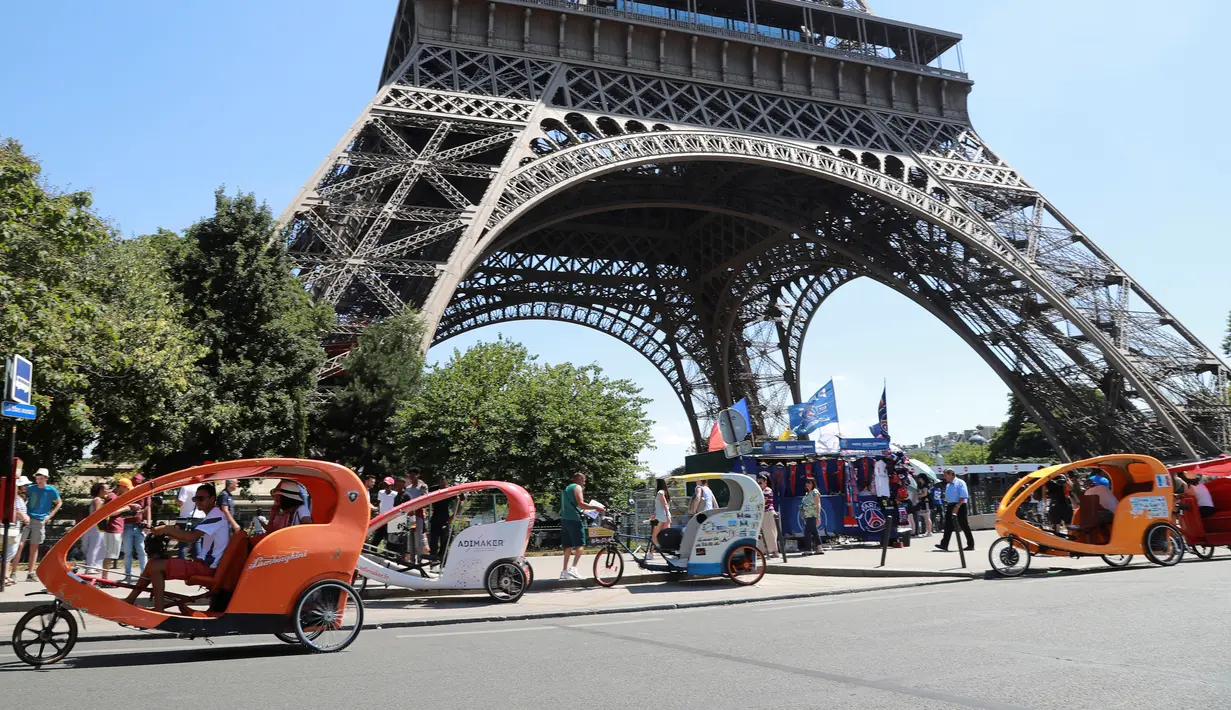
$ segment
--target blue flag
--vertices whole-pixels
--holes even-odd
[[[834,389],[832,379],[818,390],[807,402],[791,406],[789,410],[790,418],[790,426],[796,435],[807,435],[825,425],[838,421]]]
[[[752,424],[748,409],[746,398],[740,398],[742,399],[732,405],[731,409],[740,413],[744,418],[750,433],[752,429]]]
[[[869,427],[871,434],[875,437],[889,440],[890,438],[887,417],[887,403],[886,396],[887,388],[883,388],[882,395],[878,407],[878,416],[879,422]]]

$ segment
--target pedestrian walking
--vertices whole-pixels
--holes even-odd
[[[228,479],[224,481],[223,487],[217,498],[217,505],[230,526],[233,533],[239,532],[241,528],[237,521],[234,498],[234,494],[239,490],[239,482],[235,479]]]
[[[377,476],[369,474],[364,476],[363,480],[367,497],[372,515],[375,515],[379,511],[377,497],[378,489],[376,485],[377,481]]]
[[[801,502],[800,513],[804,522],[803,555],[824,554],[818,528],[821,502],[819,492],[816,487],[816,483],[814,477],[807,477],[805,481],[805,493]]]
[[[118,560],[121,553],[124,523],[122,514],[118,513],[105,520],[102,524],[102,541],[103,547],[102,578],[109,579],[109,571],[118,569]],[[108,490],[104,499],[107,504],[119,497],[116,493],[108,484]]]
[[[670,495],[667,479],[660,478],[656,479],[656,487],[653,517],[651,521],[651,545],[646,554],[647,562],[652,558],[654,550],[658,547],[658,535],[660,531],[670,527],[671,523],[670,506]]]
[[[561,495],[561,506],[560,513],[562,542],[564,549],[563,569],[559,579],[582,579],[576,568],[583,551],[584,542],[581,515],[581,510],[595,510],[602,512],[605,508],[587,503],[584,499],[584,485],[588,476],[583,472],[577,472],[572,476],[571,483],[566,486]],[[573,559],[570,564],[570,553]]]
[[[104,551],[103,532],[103,522],[88,528],[81,540],[82,551],[84,556],[84,567],[91,573],[102,569]],[[109,491],[106,482],[95,482],[91,488],[90,494],[92,496],[86,516],[95,514],[105,503],[105,497]]]
[[[966,552],[974,549],[973,535],[968,520],[968,506],[969,494],[966,482],[957,477],[953,469],[944,469],[944,475],[946,483],[945,492],[946,513],[943,536],[941,541],[936,548],[947,552],[950,539],[956,524],[964,534],[966,539]]]
[[[925,475],[919,474],[916,479],[917,483],[916,518],[917,523],[921,523],[924,530],[924,536],[931,536],[933,532],[931,489],[930,481]]]
[[[774,504],[773,489],[769,486],[768,477],[764,474],[758,474],[758,481],[765,499],[764,512],[761,527],[761,535],[765,544],[765,554],[771,557],[778,553],[778,534],[777,515]]]
[[[33,487],[27,486],[27,513],[30,523],[23,528],[19,544],[28,544],[28,565],[26,581],[35,581],[35,571],[37,566],[40,546],[45,540],[47,526],[62,507],[63,502],[56,488],[48,483],[49,475],[48,468],[39,468],[35,473]]]
[[[387,512],[393,508],[398,495],[394,488],[396,480],[391,476],[387,476],[382,480],[383,488],[376,493],[377,507],[377,515]],[[378,547],[383,542],[387,542],[388,536],[388,524],[379,526],[372,534],[369,543],[374,547]]]
[[[439,563],[443,560],[445,543],[448,536],[448,530],[452,520],[456,498],[447,498],[433,503],[431,515],[429,522],[429,554],[434,562]],[[438,481],[438,491],[449,487],[449,480],[443,474]]]
[[[16,493],[13,502],[13,523],[9,530],[9,535],[4,541],[4,553],[8,570],[8,579],[0,579],[0,590],[2,590],[5,584],[17,584],[17,575],[15,566],[21,545],[21,531],[24,526],[28,526],[30,521],[27,511],[27,488],[31,482],[29,478],[23,475],[15,481]]]
[[[125,580],[131,582],[133,578],[133,563],[135,558],[139,563],[137,571],[139,575],[147,563],[147,554],[144,547],[145,537],[145,527],[152,522],[151,508],[151,499],[147,497],[136,503],[130,504],[122,515],[123,527],[121,546],[121,554],[124,559]],[[130,479],[122,478],[117,481],[117,491],[121,496],[132,489],[133,484]]]

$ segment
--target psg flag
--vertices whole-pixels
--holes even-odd
[[[878,416],[879,422],[870,427],[870,431],[873,436],[879,438],[890,439],[887,417],[887,410],[886,389],[883,388],[882,395],[878,407]]]

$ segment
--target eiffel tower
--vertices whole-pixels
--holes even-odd
[[[862,0],[575,0],[400,0],[376,94],[283,215],[289,249],[307,289],[337,310],[324,380],[341,373],[347,352],[364,325],[410,306],[422,311],[434,344],[479,327],[526,319],[560,320],[605,332],[646,356],[674,388],[699,446],[717,410],[747,396],[755,432],[779,432],[788,404],[801,402],[799,364],[809,323],[828,294],[855,278],[871,278],[906,296],[953,330],[1001,377],[1064,458],[1116,451],[1148,452],[1172,461],[1207,456],[1231,447],[1228,367],[978,136],[966,110],[972,82],[960,63],[960,35],[875,16]]]

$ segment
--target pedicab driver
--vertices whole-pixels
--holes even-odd
[[[191,544],[200,541],[200,557],[193,559],[152,559],[143,571],[134,590],[125,601],[131,605],[147,587],[152,587],[154,611],[161,613],[164,609],[165,580],[185,580],[194,575],[211,576],[221,559],[230,540],[231,528],[226,517],[218,506],[214,483],[203,483],[196,489],[193,499],[197,509],[206,512],[192,530],[185,530],[173,525],[166,525],[153,528],[149,534],[157,536],[167,536],[182,542]],[[181,605],[181,611],[188,612]]]
[[[581,510],[596,510],[601,512],[605,510],[603,506],[587,504],[584,500],[584,485],[586,481],[586,473],[578,472],[572,476],[572,481],[564,490],[561,497],[561,531],[564,554],[563,570],[559,579],[581,579],[576,567],[582,554],[584,546],[581,516]],[[570,565],[570,552],[573,556]]]

